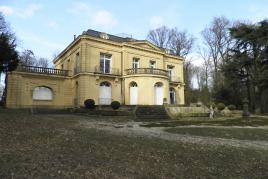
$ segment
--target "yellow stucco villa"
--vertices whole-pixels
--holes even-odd
[[[124,105],[161,105],[165,102],[171,104],[184,104],[183,62],[183,58],[171,54],[166,50],[161,49],[145,40],[136,40],[129,37],[116,36],[92,30],[87,30],[76,38],[53,60],[54,68],[46,68],[30,66],[20,66],[14,71],[8,74],[8,80],[6,106],[9,108],[31,108],[35,107],[70,108],[84,106],[84,99],[94,99],[97,105],[108,105],[113,101],[118,101]]]

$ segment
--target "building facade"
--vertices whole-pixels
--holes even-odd
[[[53,60],[54,69],[28,66],[20,66],[14,71],[8,74],[7,99],[7,107],[12,108],[47,107],[60,108],[79,107],[84,105],[84,100],[89,99],[93,99],[97,105],[108,105],[113,101],[118,101],[122,104],[129,105],[161,105],[165,102],[172,104],[184,104],[183,62],[182,58],[171,54],[167,51],[157,47],[145,40],[137,40],[127,37],[121,37],[99,32],[92,30],[85,31],[75,39]]]

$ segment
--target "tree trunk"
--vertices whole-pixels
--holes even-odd
[[[2,100],[4,104],[5,107],[6,105],[6,101],[7,93],[7,89],[8,77],[8,73],[6,73],[5,76],[5,85],[2,97]]]

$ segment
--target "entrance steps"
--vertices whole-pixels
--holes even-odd
[[[169,120],[170,118],[167,114],[165,109],[164,106],[160,105],[145,105],[141,106],[137,106],[135,113],[136,115],[135,121],[156,121]]]

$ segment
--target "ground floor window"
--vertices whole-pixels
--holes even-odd
[[[138,87],[137,83],[133,81],[133,82],[130,83],[130,105],[137,105],[138,103]]]
[[[162,105],[163,103],[163,83],[159,82],[157,82],[156,84],[155,82],[154,89],[155,104],[156,105]]]
[[[111,85],[110,83],[105,81],[105,82],[100,83],[99,90],[99,104],[104,105],[110,105],[111,101]]]
[[[47,87],[41,86],[34,88],[33,93],[33,100],[52,100],[53,98],[53,94],[51,89]]]

